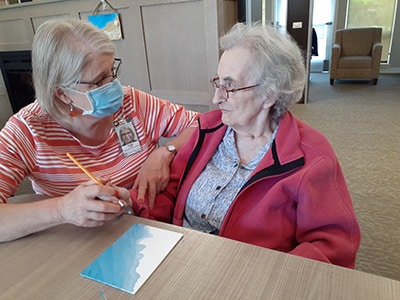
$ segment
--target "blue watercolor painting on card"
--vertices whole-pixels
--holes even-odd
[[[183,234],[137,223],[129,229],[87,267],[81,272],[81,276],[103,283],[122,290],[131,294],[135,294],[153,272],[178,242],[181,238]]]

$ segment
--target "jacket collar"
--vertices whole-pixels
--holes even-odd
[[[294,116],[289,112],[287,112],[280,118],[279,123],[279,128],[274,141],[270,149],[259,165],[259,167],[254,171],[257,172],[262,168],[273,165],[276,167],[284,166],[305,156],[300,147],[300,136],[297,122]]]
[[[287,112],[280,118],[278,131],[270,149],[254,171],[250,179],[243,188],[252,182],[263,177],[282,174],[298,168],[304,165],[304,154],[300,147],[300,139],[299,126],[302,126],[291,113]],[[188,172],[201,149],[208,133],[214,133],[214,138],[207,141],[207,147],[202,155],[206,155],[207,157],[211,157],[221,140],[226,130],[227,126],[221,122],[221,111],[217,110],[206,113],[210,117],[204,118],[199,118],[199,128],[200,132],[198,142],[189,159],[183,178],[185,178]]]

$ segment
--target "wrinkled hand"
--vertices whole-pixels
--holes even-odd
[[[103,225],[108,221],[112,220],[121,215],[123,211],[118,203],[118,200],[122,200],[129,205],[132,205],[129,193],[126,189],[109,185],[100,186],[91,181],[80,185],[71,192],[60,198],[58,206],[60,217],[67,223],[85,227],[94,227]]]
[[[138,189],[138,199],[141,203],[145,198],[147,192],[147,198],[151,209],[153,206],[156,195],[166,188],[169,180],[169,176],[170,170],[169,166],[174,156],[163,147],[160,147],[152,153],[144,163],[140,171],[139,172],[133,187],[133,189]]]

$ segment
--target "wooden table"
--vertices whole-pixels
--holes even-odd
[[[174,226],[130,216],[124,217],[100,228],[82,228],[69,225],[59,226],[9,243],[0,243],[0,299],[75,299],[186,299],[340,299],[400,299],[400,282],[307,259]],[[183,233],[183,238],[134,296],[127,293],[80,276],[81,271],[134,223],[142,223]]]

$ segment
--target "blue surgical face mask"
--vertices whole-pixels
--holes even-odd
[[[100,118],[109,116],[114,113],[122,106],[123,96],[123,89],[118,79],[117,79],[109,83],[84,93],[76,90],[72,90],[78,93],[86,95],[87,98],[91,105],[91,110],[83,110],[83,115],[89,115]],[[78,107],[80,106],[73,104]]]

